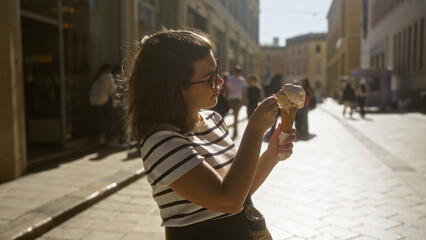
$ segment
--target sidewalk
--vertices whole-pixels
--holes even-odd
[[[31,239],[54,227],[81,211],[131,182],[143,176],[143,171],[140,159],[127,159],[127,151],[112,152],[108,149],[102,149],[100,153],[92,153],[75,160],[63,163],[43,171],[26,175],[17,179],[0,185],[0,239]]]
[[[423,134],[426,129],[426,116],[417,113],[401,114],[367,114],[367,120],[350,120],[341,117],[341,106],[327,100],[309,115],[311,132],[317,136],[308,141],[296,141],[293,157],[278,166],[264,185],[254,196],[255,204],[266,214],[268,226],[276,239],[422,239],[426,234],[426,199],[424,193],[426,166],[424,159],[425,151],[422,145]],[[158,212],[145,179],[138,179],[144,175],[140,159],[126,160],[126,150],[112,154],[102,159],[96,159],[96,154],[91,154],[71,162],[64,163],[53,169],[28,175],[13,181],[0,185],[0,239],[32,238],[54,227],[92,205],[92,207],[44,235],[39,239],[162,239],[163,231],[159,224]],[[225,122],[232,123],[232,119],[228,115]],[[243,129],[246,123],[244,119],[239,126]],[[242,120],[245,116],[243,108],[240,115]],[[94,205],[93,204],[109,195],[106,199]]]
[[[413,239],[426,239],[426,199],[424,192],[426,184],[425,173],[425,152],[423,140],[426,127],[426,119],[424,115],[413,113],[401,115],[396,113],[384,114],[379,113],[367,115],[367,120],[362,120],[356,112],[353,120],[342,118],[342,107],[330,99],[309,113],[310,132],[316,136],[308,141],[296,141],[294,149],[294,153],[291,159],[276,167],[264,185],[254,196],[254,201],[266,216],[267,223],[276,239]]]

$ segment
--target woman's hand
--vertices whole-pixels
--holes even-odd
[[[255,110],[250,118],[248,125],[253,128],[258,129],[263,133],[270,127],[275,123],[276,116],[279,110],[277,97],[276,99],[275,95],[267,98],[261,103],[259,105]]]
[[[290,136],[285,139],[281,145],[279,145],[279,138],[281,131],[281,123],[280,123],[275,131],[272,135],[269,141],[268,147],[266,151],[267,151],[273,156],[276,161],[284,160],[288,158],[292,155],[293,143],[296,139],[295,132],[297,131],[293,128],[290,133]],[[286,157],[283,159],[279,159],[278,157],[278,153],[280,153]]]

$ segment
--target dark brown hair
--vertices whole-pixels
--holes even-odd
[[[194,127],[194,122],[188,110],[182,94],[182,90],[190,81],[194,74],[193,63],[202,59],[208,56],[213,47],[212,43],[208,36],[201,32],[193,30],[163,30],[152,35],[144,37],[141,42],[126,77],[127,88],[126,95],[128,123],[128,128],[134,139],[140,141],[161,124],[165,123],[174,125],[179,128],[184,132],[190,131]]]

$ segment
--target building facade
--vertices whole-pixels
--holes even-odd
[[[340,81],[350,74],[351,70],[360,68],[361,44],[361,24],[362,0],[333,0],[327,16],[328,22],[327,49],[327,84],[326,88],[329,95],[336,97],[340,92],[341,85]]]
[[[274,39],[275,43],[271,45],[260,46],[259,65],[260,71],[259,73],[260,81],[259,81],[261,85],[267,85],[273,76],[277,74],[284,76],[285,72],[285,47],[278,45],[278,39]]]
[[[198,28],[210,34],[216,44],[215,55],[221,58],[220,63],[223,70],[233,69],[234,64],[243,65],[245,73],[257,72],[258,42],[258,0],[219,0],[215,1],[175,0],[122,0],[82,0],[78,1],[66,0],[47,1],[41,0],[6,0],[0,2],[0,25],[7,37],[0,38],[0,78],[2,107],[3,113],[0,117],[0,131],[2,147],[0,151],[0,182],[18,177],[25,173],[28,168],[46,160],[53,159],[90,148],[98,145],[98,117],[96,109],[89,104],[89,89],[101,64],[118,65],[132,54],[135,41],[164,27],[173,29]]]
[[[362,55],[361,64],[363,68],[368,68],[385,69],[391,72],[391,97],[393,102],[404,99],[410,98],[415,106],[420,104],[420,92],[426,89],[426,36],[425,32],[426,6],[426,2],[421,0],[399,0],[395,1],[377,0],[363,1],[362,50]]]
[[[259,72],[258,64],[259,46],[258,42],[259,16],[259,0],[166,0],[160,2],[160,12],[158,22],[158,27],[164,26],[168,28],[182,28],[186,27],[193,28],[197,28],[209,34],[215,43],[215,55],[220,59],[219,63],[222,71],[233,71],[235,65],[242,65],[243,75],[247,75]],[[179,9],[174,12],[173,9]]]
[[[327,33],[310,33],[307,34],[288,39],[286,40],[285,55],[285,72],[284,79],[286,83],[290,83],[294,80],[300,80],[307,77],[314,88],[319,94],[325,91],[326,81],[326,60],[327,46],[326,41],[327,37]]]

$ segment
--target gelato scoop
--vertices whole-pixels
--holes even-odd
[[[297,107],[298,110],[304,106],[305,97],[305,93],[304,89],[300,86],[291,84],[285,84],[276,95],[278,99],[278,104],[280,108],[288,112],[289,112],[291,107],[292,108]]]

